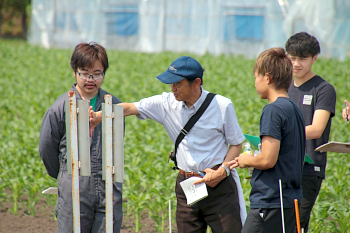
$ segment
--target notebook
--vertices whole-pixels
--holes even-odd
[[[185,194],[187,200],[187,204],[190,205],[192,205],[205,198],[208,196],[207,188],[205,183],[204,182],[199,184],[193,185],[193,183],[197,180],[202,179],[198,177],[191,177],[181,182],[180,183],[181,186]]]

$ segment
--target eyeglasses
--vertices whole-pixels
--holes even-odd
[[[90,79],[91,76],[94,81],[95,79],[95,81],[100,79],[103,78],[105,73],[104,72],[96,74],[82,73],[80,73],[77,69],[76,71],[79,75],[80,78],[86,80]]]

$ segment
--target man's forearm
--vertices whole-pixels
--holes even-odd
[[[316,139],[321,137],[326,127],[329,120],[331,114],[330,112],[326,110],[325,110],[320,109],[316,110],[313,117],[312,124],[305,127],[306,140],[312,139]]]
[[[222,164],[223,165],[228,168],[230,167],[228,163],[228,162],[233,160],[237,157],[238,157],[240,153],[242,148],[242,144],[237,144],[239,145],[230,145],[228,151],[224,160]],[[222,172],[222,170],[225,168],[220,168]],[[224,173],[225,175],[226,173],[226,169]],[[225,178],[225,176],[222,177]]]
[[[200,180],[194,182],[194,184],[198,184],[202,182],[205,182],[208,186],[213,188],[214,187],[219,183],[226,178],[228,173],[226,171],[223,167],[219,167],[217,170],[213,170],[209,168],[202,170],[206,173],[205,177]],[[227,162],[235,159],[234,158],[238,156],[241,150],[242,146],[241,144],[237,145],[230,145],[230,146],[226,155],[223,165],[229,168],[230,166]]]
[[[102,111],[95,112],[93,111],[91,105],[90,108],[90,138],[92,135],[93,131],[96,127],[96,126],[102,122]],[[123,105],[124,117],[132,115],[140,115],[134,103],[121,103],[117,105]]]
[[[124,117],[132,115],[140,115],[135,105],[136,104],[130,103],[121,103],[117,105],[122,105],[124,110]]]
[[[227,162],[233,160],[240,155],[240,153],[242,148],[242,144],[237,144],[239,145],[230,145],[228,151],[224,160],[224,162]]]

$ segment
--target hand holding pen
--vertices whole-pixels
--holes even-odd
[[[207,186],[213,188],[225,178],[226,178],[226,171],[223,169],[225,168],[214,170],[210,168],[206,168],[202,171],[204,172],[198,171],[198,172],[202,178],[194,182],[193,185],[194,185],[205,182]]]
[[[346,100],[344,100],[345,104],[345,107],[342,112],[342,116],[347,123],[349,123],[349,119],[350,103]]]

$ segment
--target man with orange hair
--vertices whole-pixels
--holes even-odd
[[[232,164],[231,168],[236,167],[244,168],[249,167],[254,167],[252,178],[250,182],[252,187],[250,195],[250,200],[251,204],[245,224],[242,231],[244,233],[259,232],[263,233],[282,232],[282,220],[286,228],[284,232],[292,233],[296,232],[296,221],[294,207],[294,199],[298,199],[299,204],[302,198],[302,186],[301,188],[303,164],[305,156],[305,125],[301,112],[290,99],[287,93],[292,80],[293,67],[291,62],[283,48],[271,48],[261,53],[257,59],[253,70],[255,78],[255,88],[261,99],[267,99],[271,103],[264,107],[261,115],[260,122],[261,153],[255,156],[243,153],[228,164]],[[283,193],[283,206],[281,206],[279,184],[280,180]],[[281,209],[284,213],[284,219],[281,218]]]

